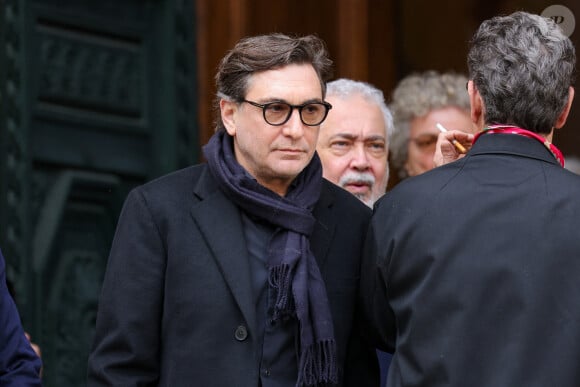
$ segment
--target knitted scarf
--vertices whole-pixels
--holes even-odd
[[[336,346],[331,315],[325,285],[309,244],[309,238],[313,230],[315,219],[312,214],[312,209],[319,198],[322,184],[322,166],[316,153],[308,165],[296,178],[286,196],[282,197],[263,186],[253,179],[235,159],[232,137],[224,131],[216,132],[203,149],[210,170],[227,196],[244,211],[277,227],[268,247],[269,286],[275,293],[274,319],[298,318],[300,328],[300,347],[297,386],[313,386],[319,383],[337,383]]]

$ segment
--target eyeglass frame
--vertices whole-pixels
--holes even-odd
[[[241,103],[245,102],[251,105],[262,109],[263,117],[266,123],[273,126],[279,126],[283,125],[288,122],[292,115],[294,109],[298,109],[300,119],[303,124],[307,126],[317,126],[322,124],[327,117],[328,113],[332,108],[331,104],[325,101],[309,102],[297,105],[293,105],[289,103],[282,101],[275,101],[262,104],[252,101],[245,99],[240,99],[239,102]],[[267,120],[266,115],[266,111],[267,107],[275,104],[280,104],[285,105],[290,107],[289,113],[285,119],[281,123],[273,124]],[[307,106],[312,104],[321,105],[325,107],[325,112],[322,118],[318,123],[314,124],[310,124],[305,122],[302,116],[302,110]]]

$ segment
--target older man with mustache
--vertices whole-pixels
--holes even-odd
[[[317,146],[317,150],[323,166],[323,176],[327,179],[350,192],[367,205],[372,208],[375,202],[385,193],[389,175],[388,156],[389,138],[393,131],[393,118],[385,102],[383,92],[368,83],[346,79],[339,79],[328,83],[326,100],[334,106],[321,126]],[[378,355],[381,372],[381,386],[384,385],[391,355],[378,350]]]
[[[382,91],[367,83],[346,79],[339,79],[328,83],[326,100],[331,103],[333,108],[329,113],[327,119],[322,123],[317,146],[317,150],[323,165],[323,176],[327,179],[352,193],[370,207],[385,193],[389,175],[388,160],[388,139],[393,130],[393,123],[392,116],[386,105]]]

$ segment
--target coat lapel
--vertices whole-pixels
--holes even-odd
[[[221,271],[225,281],[228,285],[251,331],[255,338],[256,326],[256,313],[253,293],[251,283],[251,275],[246,243],[242,227],[241,217],[238,209],[219,189],[215,181],[206,169],[194,190],[200,201],[192,206],[191,213],[195,222],[206,240]]]
[[[336,220],[331,209],[334,198],[331,192],[326,187],[326,182],[324,182],[320,198],[313,212],[316,219],[316,225],[310,240],[310,247],[315,257],[321,272],[323,272],[324,265],[326,261],[328,250],[332,242],[333,237],[336,224]]]

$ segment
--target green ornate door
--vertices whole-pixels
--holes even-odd
[[[84,386],[87,356],[93,333],[100,286],[114,229],[123,200],[131,187],[197,161],[198,151],[195,103],[194,25],[193,0],[0,0],[0,245],[8,264],[8,275],[14,286],[16,298],[25,328],[42,348],[44,365],[43,378],[47,387]]]

